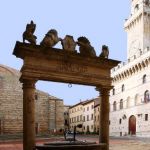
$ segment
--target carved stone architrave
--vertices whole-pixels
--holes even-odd
[[[32,79],[42,80],[58,82],[69,83],[87,85],[95,86],[99,85],[106,86],[110,86],[111,84],[112,79],[110,76],[110,69],[117,65],[119,61],[108,59],[101,59],[100,61],[99,57],[84,57],[77,53],[67,53],[61,49],[49,48],[43,50],[42,46],[36,45],[36,46],[29,44],[25,44],[18,42],[17,41],[14,51],[14,55],[15,55],[20,58],[24,59],[24,64],[21,70],[22,74],[21,79],[31,78]]]

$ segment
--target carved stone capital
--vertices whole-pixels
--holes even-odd
[[[99,95],[101,96],[105,95],[103,96],[109,96],[109,91],[114,87],[112,86],[98,86],[97,85],[96,90],[99,91]]]
[[[21,81],[23,84],[22,90],[23,89],[30,88],[35,89],[35,86],[36,80],[29,80],[25,79]]]
[[[109,91],[108,92],[114,87],[112,86],[96,86],[95,90],[96,88],[96,91],[102,92],[101,93],[105,91]]]

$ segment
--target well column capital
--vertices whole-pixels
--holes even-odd
[[[21,89],[31,88],[35,89],[35,84],[37,81],[38,80],[30,79],[24,79],[20,81],[23,83],[23,88]]]
[[[109,92],[113,87],[114,86],[96,86],[96,91],[99,91],[101,93],[105,92]]]

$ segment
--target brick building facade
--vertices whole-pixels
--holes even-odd
[[[19,82],[20,72],[16,70],[9,67],[3,66],[5,65],[0,65],[0,134],[13,134],[22,133],[23,125],[23,99],[22,84]],[[44,92],[37,90],[36,89],[35,100],[35,115],[36,113],[35,120],[36,124],[35,125],[35,129],[37,134],[40,133],[47,133],[56,131],[64,128],[64,115],[63,117],[64,109],[63,100],[59,99]]]

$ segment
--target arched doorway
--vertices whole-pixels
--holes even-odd
[[[87,132],[90,132],[89,127],[88,125],[87,128]]]
[[[131,117],[130,115],[129,122],[129,134],[131,135],[135,135],[136,133],[136,118],[133,114]]]

